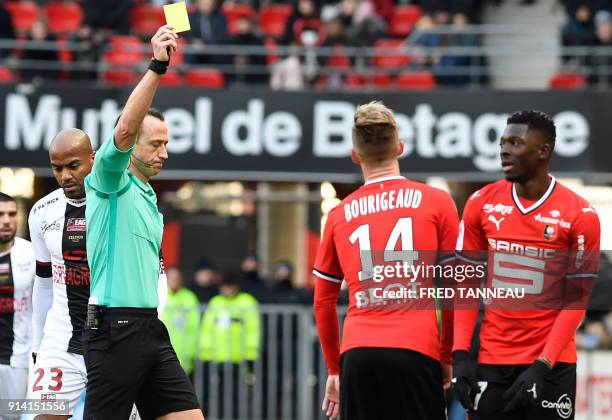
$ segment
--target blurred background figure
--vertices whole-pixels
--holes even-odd
[[[243,291],[252,295],[259,303],[269,303],[271,298],[266,281],[266,280],[259,275],[259,262],[255,254],[248,254],[241,263],[241,270],[242,276],[241,287]]]
[[[239,53],[233,56],[234,73],[231,80],[237,84],[247,84],[251,85],[255,84],[264,85],[268,83],[268,71],[266,67],[266,56],[263,54],[255,54]],[[231,44],[249,47],[264,47],[263,41],[255,32],[255,23],[251,17],[247,16],[242,16],[237,19],[236,27],[237,33],[232,37]]]
[[[168,295],[166,304],[160,318],[164,323],[168,330],[172,344],[182,367],[192,380],[197,345],[197,341],[200,317],[198,298],[194,293],[184,287],[182,275],[179,269],[175,268],[169,268],[166,273],[168,284]]]
[[[83,6],[85,19],[85,24],[97,30],[111,30],[123,34],[129,33],[130,29],[130,11],[133,3],[129,0],[88,0],[83,2]]]
[[[257,300],[248,293],[241,291],[239,279],[239,275],[231,273],[224,273],[221,277],[221,283],[219,289],[221,294],[212,298],[203,316],[200,332],[200,357],[204,364],[204,397],[205,405],[212,393],[219,397],[217,418],[237,418],[238,395],[240,383],[253,385],[253,364],[260,355],[261,327],[259,309]],[[223,395],[231,388],[230,404],[224,404]],[[211,390],[211,386],[217,386],[216,393]],[[215,416],[215,412],[208,415]]]
[[[4,1],[0,1],[0,39],[15,39],[16,35],[11,16],[4,5]],[[0,58],[4,58],[11,54],[12,49],[8,48],[0,48]]]
[[[200,303],[207,303],[215,296],[219,293],[219,274],[211,264],[206,260],[200,260],[196,266],[193,277],[193,282],[188,286],[191,291],[195,293]]]
[[[192,47],[196,48],[198,52],[194,54],[186,54],[185,59],[188,63],[195,64],[223,64],[227,62],[228,56],[216,54],[210,54],[206,53],[206,46],[219,46],[227,43],[230,38],[228,32],[228,23],[226,17],[221,10],[220,3],[216,0],[199,0],[195,2],[196,10],[189,15],[191,30],[185,33],[185,37],[189,40]]]
[[[39,49],[33,44],[33,48],[24,49],[22,53],[21,58],[32,62],[37,61],[41,62],[40,65],[47,61],[50,66],[58,65],[58,51],[43,44],[39,44]],[[46,69],[42,69],[34,67],[24,68],[21,72],[22,78],[27,81],[37,78],[44,79],[57,79],[59,75],[59,70],[50,68]],[[28,40],[36,42],[51,42],[56,40],[55,36],[50,34],[46,23],[42,20],[38,20],[32,27],[31,33]],[[32,65],[37,64],[33,62]]]
[[[272,292],[276,303],[283,304],[311,304],[313,296],[311,292],[303,288],[295,286],[293,278],[293,266],[289,261],[283,260],[276,263],[273,272],[273,277]]]

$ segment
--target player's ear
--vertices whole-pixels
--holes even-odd
[[[396,151],[396,155],[397,157],[401,157],[402,156],[404,152],[405,146],[404,142],[400,140]]]
[[[553,150],[553,146],[552,144],[548,142],[543,142],[539,149],[540,157],[541,159],[546,160],[550,159]]]
[[[351,158],[352,162],[358,165],[361,163],[361,160],[356,150],[352,148],[351,153]]]

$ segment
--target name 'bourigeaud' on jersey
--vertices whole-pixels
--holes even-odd
[[[422,191],[417,189],[406,188],[402,189],[385,191],[360,197],[344,204],[344,212],[346,222],[358,217],[400,208],[418,208],[422,200]]]

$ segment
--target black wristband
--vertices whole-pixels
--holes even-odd
[[[152,58],[148,68],[149,69],[158,74],[162,75],[166,73],[169,64],[169,60],[167,61],[160,61],[154,58]]]

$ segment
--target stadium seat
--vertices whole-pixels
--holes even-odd
[[[399,74],[396,80],[396,86],[403,90],[428,90],[436,88],[436,80],[434,76],[431,72],[425,71],[421,71],[419,72],[404,72]]]
[[[219,70],[213,69],[200,68],[188,71],[185,75],[185,80],[187,85],[192,86],[208,88],[213,88],[217,89],[223,87],[225,82],[223,75]]]
[[[29,31],[34,23],[39,19],[39,9],[36,3],[29,1],[16,1],[14,2],[4,2],[4,5],[11,15],[14,27],[17,32],[25,33]]]
[[[183,84],[183,82],[182,78],[180,74],[174,70],[170,69],[168,69],[166,73],[160,79],[160,85],[163,86],[179,86]]]
[[[13,73],[7,68],[3,66],[0,66],[0,83],[9,83],[14,81],[15,79]]]
[[[412,61],[410,56],[405,53],[404,48],[404,40],[388,39],[380,39],[374,45],[373,66],[377,68],[394,69],[400,69],[407,66]]]
[[[143,59],[142,43],[138,37],[132,36],[126,36],[114,35],[109,40],[110,50],[104,54],[104,59],[107,63],[117,65],[135,65],[140,63]]]
[[[105,71],[102,76],[103,80],[110,85],[115,86],[122,86],[135,84],[138,80],[138,75],[132,70],[118,69],[114,69]]]
[[[337,44],[334,48],[333,52],[325,61],[325,66],[338,69],[346,69],[351,67],[351,62],[349,57],[345,54],[343,46]]]
[[[376,74],[366,75],[366,85],[373,86],[379,89],[389,88],[391,85],[391,78],[389,74],[385,73],[374,73]]]
[[[186,45],[188,45],[188,44],[187,40],[183,37],[179,37],[177,40],[178,47],[178,51],[174,53],[171,54],[171,63],[172,67],[181,66],[184,62],[184,50]]]
[[[577,73],[565,72],[561,72],[554,75],[550,80],[549,85],[550,89],[579,89],[583,88],[587,86],[587,81],[585,77],[581,74]]]
[[[67,46],[67,39],[60,39],[57,41],[58,47],[58,57],[61,62],[65,65],[69,65],[72,61],[72,52]],[[70,76],[70,72],[67,68],[63,68],[60,73],[60,80],[68,80]]]
[[[395,37],[405,37],[410,34],[410,33],[416,24],[420,19],[422,14],[420,7],[413,5],[402,5],[394,7],[389,24],[388,30],[388,34]]]
[[[244,17],[253,18],[256,14],[250,6],[238,4],[234,4],[232,5],[224,5],[222,10],[226,17],[228,22],[228,31],[231,35],[235,35],[237,31],[236,25],[239,18]]]
[[[130,13],[131,29],[138,35],[148,37],[153,35],[157,31],[159,27],[165,25],[165,19],[162,8],[149,4],[142,3],[133,7]]]
[[[261,7],[259,15],[259,25],[262,35],[277,38],[282,37],[285,31],[286,24],[288,19],[292,13],[292,6],[288,4],[272,4]]]
[[[45,13],[50,32],[57,34],[67,34],[76,31],[81,26],[83,19],[83,12],[78,3],[66,2],[49,2],[45,8]]]

